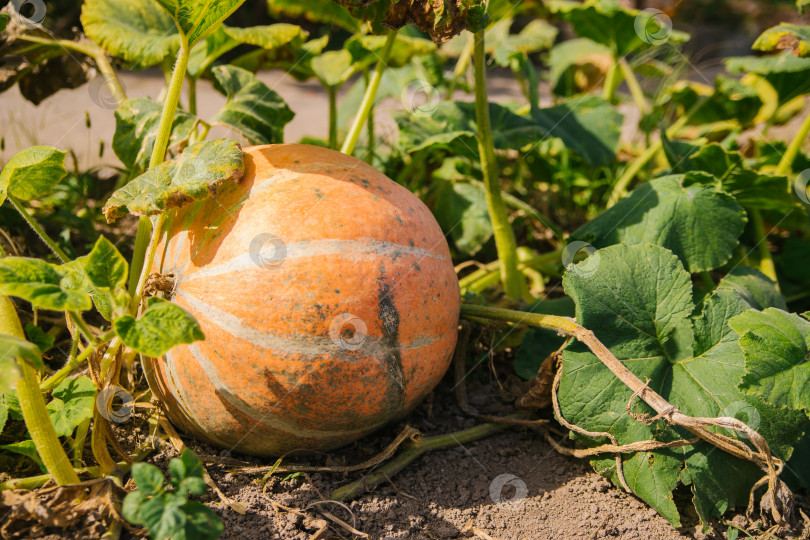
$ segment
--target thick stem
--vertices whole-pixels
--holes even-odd
[[[777,275],[773,258],[768,245],[767,234],[765,230],[763,218],[759,209],[750,209],[748,212],[751,218],[754,231],[756,245],[759,252],[760,258],[759,270],[775,282],[777,289],[779,288]]]
[[[393,46],[396,40],[397,31],[389,31],[380,57],[371,76],[358,112],[340,151],[351,156],[353,152],[363,126],[369,118],[374,105],[374,101]],[[373,140],[369,139],[368,144],[370,148],[373,144]],[[331,126],[330,128],[330,146],[331,144]]]
[[[799,153],[802,145],[810,132],[810,113],[805,118],[799,130],[791,141],[785,153],[782,157],[777,167],[775,175],[788,175],[792,170],[792,165]],[[791,188],[789,184],[788,188],[789,192]]]
[[[187,44],[183,43],[178,54],[165,99],[156,139],[148,168],[153,168],[163,162],[168,146],[171,130],[185,77],[189,55],[189,49]],[[156,227],[153,234],[149,217],[144,216],[140,218],[131,267],[130,286],[133,301],[131,310],[134,314],[140,304],[140,294],[151,267],[154,256],[154,249],[150,256],[147,252],[147,248],[157,244],[156,238],[160,236],[162,225],[165,221],[165,213],[158,218]],[[133,288],[133,276],[138,277]]]
[[[79,480],[63,448],[49,417],[44,399],[39,387],[37,371],[27,362],[19,358],[17,362],[21,376],[17,383],[17,395],[24,421],[35,447],[47,470],[56,483],[60,485],[78,483]],[[24,339],[23,329],[11,300],[5,296],[0,296],[0,332]]]
[[[626,81],[632,97],[637,107],[643,115],[649,112],[649,105],[647,102],[640,84],[632,68],[625,58],[621,58],[618,64]]]
[[[67,263],[70,259],[61,248],[57,245],[55,241],[51,239],[33,217],[29,215],[27,211],[22,205],[18,199],[10,194],[7,194],[7,198],[31,228],[39,237],[52,251],[62,263]]]
[[[491,130],[486,82],[484,30],[474,33],[475,106],[480,160],[484,179],[486,198],[493,229],[500,265],[502,281],[506,294],[511,298],[516,300],[521,298],[522,290],[522,279],[517,267],[516,240],[510,224],[503,200],[499,183],[497,166]]]
[[[523,61],[527,79],[529,103],[531,111],[534,111],[539,108],[539,86],[537,78],[537,74],[534,65],[528,55],[525,53]]]
[[[329,127],[328,144],[331,149],[337,149],[337,102],[336,98],[337,92],[337,88],[333,86],[327,87],[329,107]]]
[[[603,88],[603,98],[607,101],[612,103],[615,98],[615,93],[621,81],[621,72],[619,68],[619,60],[616,60],[609,70],[608,70]]]

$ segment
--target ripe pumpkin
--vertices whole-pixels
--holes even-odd
[[[172,299],[198,319],[207,340],[177,347],[162,358],[148,360],[145,370],[154,394],[166,404],[169,417],[180,429],[219,446],[254,455],[279,455],[295,449],[327,450],[346,444],[407,413],[420,402],[445,374],[456,342],[460,301],[458,284],[445,238],[431,213],[417,197],[364,162],[329,149],[301,144],[278,144],[245,149],[245,174],[241,181],[224,187],[211,199],[173,211],[165,240],[159,247],[153,272],[175,275]]]

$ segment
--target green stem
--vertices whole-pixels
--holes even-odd
[[[465,289],[475,282],[487,276],[491,273],[496,272],[499,268],[499,262],[495,261],[485,265],[464,277],[459,280],[459,285],[461,289]],[[519,268],[522,267],[532,268],[539,265],[544,265],[548,263],[561,260],[562,250],[557,250],[530,258],[519,262]]]
[[[499,183],[497,166],[491,130],[486,82],[484,30],[474,33],[475,105],[478,131],[478,141],[481,167],[484,179],[486,198],[493,229],[500,265],[502,281],[506,295],[515,300],[522,298],[522,279],[517,267],[516,240],[510,224],[503,200]]]
[[[396,40],[397,31],[390,31],[387,36],[380,58],[376,65],[366,89],[361,105],[348,134],[340,151],[351,156],[353,152],[363,126],[369,118],[374,105],[374,101],[393,46]],[[330,146],[331,144],[331,115],[330,117]],[[369,139],[368,146],[373,145],[373,141]]]
[[[196,88],[197,79],[190,77],[188,79],[188,112],[191,114],[196,116],[197,112],[197,86]]]
[[[89,430],[90,418],[88,418],[80,423],[77,429],[75,438],[71,446],[72,448],[73,463],[74,467],[80,467],[81,463],[84,444]]]
[[[27,211],[22,205],[18,199],[10,194],[7,194],[7,198],[31,228],[39,237],[53,252],[62,263],[67,263],[70,259],[67,255],[47,234],[31,215],[29,215]]]
[[[80,313],[76,311],[70,311],[68,313],[71,320],[81,333],[88,341],[90,343],[97,346],[98,339],[83,319]]]
[[[790,143],[785,153],[782,157],[777,167],[775,175],[788,175],[792,170],[792,165],[799,153],[802,145],[810,132],[810,113],[805,118],[799,130]],[[791,187],[789,184],[788,188],[790,192]]]
[[[24,421],[38,454],[53,480],[60,485],[78,483],[79,480],[61,444],[48,414],[43,396],[40,390],[37,372],[26,360],[18,359],[17,364],[21,375],[16,387],[18,400]],[[0,333],[5,333],[25,340],[21,324],[13,304],[7,296],[0,296]]]
[[[150,170],[164,161],[170,137],[173,122],[185,77],[189,56],[189,49],[187,43],[182,43],[168,88],[149,165]],[[130,286],[130,292],[133,300],[131,310],[134,314],[140,304],[140,293],[151,269],[154,256],[154,250],[147,254],[147,249],[157,245],[157,239],[160,235],[162,226],[165,221],[165,212],[157,218],[157,225],[153,234],[150,218],[145,216],[140,218],[131,267]],[[133,276],[138,276],[137,281],[133,281]]]
[[[529,103],[532,112],[539,108],[539,87],[536,70],[528,54],[524,54],[524,66],[525,68],[528,87]]]
[[[616,90],[621,81],[621,75],[619,67],[619,60],[616,60],[609,70],[608,70],[603,88],[603,98],[610,103],[614,102]]]
[[[354,499],[384,482],[389,482],[390,478],[402,470],[409,464],[425,453],[434,450],[466,444],[495,434],[510,428],[514,424],[500,423],[487,423],[454,433],[429,437],[422,437],[389,462],[370,473],[359,480],[341,487],[332,492],[330,498],[334,500],[343,501]]]
[[[625,58],[621,58],[618,63],[630,91],[633,99],[637,107],[643,115],[649,112],[649,105],[647,102],[640,84],[632,68]]]
[[[474,48],[474,39],[469,39],[465,45],[459,57],[450,80],[445,98],[447,100],[451,100],[459,79],[466,71],[468,67],[470,58],[472,57]]]
[[[715,287],[715,284],[710,274],[706,271],[700,272],[701,279],[705,288],[709,292],[713,291]]]
[[[337,149],[337,104],[336,97],[337,91],[336,87],[331,86],[327,87],[329,105],[329,127],[328,144],[331,149]]]
[[[755,240],[760,256],[759,270],[775,282],[777,289],[779,289],[778,280],[772,255],[768,246],[767,237],[761,212],[757,209],[750,209],[749,212],[754,230]]]
[[[104,345],[116,335],[113,329],[102,335],[98,342],[98,346],[94,347],[91,346],[86,348],[78,355],[72,355],[64,366],[51,376],[40,384],[40,390],[44,392],[51,390],[60,384],[69,374],[86,360],[98,347]]]

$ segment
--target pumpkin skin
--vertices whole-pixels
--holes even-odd
[[[433,215],[416,196],[361,160],[325,148],[299,144],[277,144],[245,149],[245,176],[237,183],[227,183],[210,199],[174,211],[151,271],[175,275],[172,300],[196,316],[207,340],[176,347],[162,358],[146,360],[145,369],[152,392],[165,404],[170,420],[184,431],[223,448],[260,456],[276,456],[298,449],[329,450],[351,442],[412,410],[437,384],[447,369],[456,343],[460,301],[458,283],[445,238]]]

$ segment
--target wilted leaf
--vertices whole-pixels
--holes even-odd
[[[655,179],[635,189],[632,193],[576,231],[573,237],[589,242],[598,248],[620,243],[631,244],[653,243],[671,250],[683,261],[690,272],[708,271],[720,267],[730,259],[738,243],[746,221],[745,213],[732,197],[714,186],[697,183],[686,184],[692,178],[688,175],[674,175]]]
[[[47,406],[49,416],[56,430],[58,436],[69,436],[84,421],[93,417],[97,389],[94,383],[87,376],[81,376],[76,378],[66,380],[59,384],[53,391],[53,399]]]
[[[251,72],[235,66],[225,65],[213,68],[212,73],[215,80],[215,88],[228,97],[225,105],[211,121],[234,129],[242,134],[251,145],[283,143],[284,126],[292,120],[294,114],[280,96],[255,77]]]
[[[238,181],[244,173],[243,155],[240,146],[233,141],[225,138],[196,143],[190,146],[175,160],[164,162],[146,172],[112,194],[103,211],[109,223],[128,213],[139,215],[154,215],[174,207],[180,207],[190,202],[202,200],[216,193],[219,185],[226,181]]]
[[[759,397],[771,405],[802,411],[810,415],[810,339],[810,322],[796,315],[774,308],[768,308],[761,312],[751,310],[730,320],[730,325],[741,335],[740,344],[745,354],[745,373],[740,386],[745,392]]]
[[[751,307],[732,290],[719,290],[698,306],[693,305],[691,279],[676,256],[661,247],[649,245],[613,245],[597,252],[599,259],[595,272],[579,272],[574,265],[564,277],[565,290],[576,302],[577,321],[595,334],[625,366],[685,414],[698,417],[734,416],[746,422],[767,439],[774,454],[786,458],[808,422],[803,415],[771,407],[758,398],[741,393],[736,387],[744,369],[744,356],[736,335],[727,321]],[[624,476],[630,488],[674,525],[680,523],[672,492],[680,482],[691,487],[697,512],[704,524],[729,508],[747,504],[750,487],[761,477],[761,471],[754,465],[728,455],[701,441],[692,445],[667,450],[626,454],[622,458]],[[614,434],[620,445],[645,440],[671,441],[691,437],[661,423],[645,424],[634,419],[625,410],[633,394],[585,347],[578,343],[570,345],[563,355],[563,373],[558,395],[564,418],[587,430]],[[596,470],[619,484],[612,455],[592,460]],[[631,404],[635,413],[652,413],[652,409],[638,399]],[[599,442],[579,435],[577,439],[592,445]],[[739,434],[722,430],[724,434],[741,438]]]
[[[428,33],[433,42],[440,43],[446,41],[464,30],[476,32],[485,28],[487,20],[486,11],[487,6],[484,0],[445,0],[441,2],[436,2],[432,0],[391,0],[386,13],[384,9],[389,2],[378,2],[380,8],[376,11],[365,8],[372,15],[380,16],[384,13],[383,25],[387,27],[397,29],[408,24],[413,24],[422,31]],[[335,0],[344,5],[350,5],[354,0]]]
[[[788,50],[793,54],[800,57],[806,57],[810,56],[810,27],[787,23],[783,23],[774,27],[765,30],[753,44],[752,49],[763,51]]]
[[[46,146],[34,146],[21,151],[14,155],[6,164],[0,173],[0,205],[5,201],[7,193],[19,199],[26,200],[35,200],[43,197],[49,193],[57,183],[63,179],[67,174],[64,164],[65,152]]]
[[[147,97],[141,97],[127,100],[115,111],[116,128],[112,144],[114,152],[126,167],[136,172],[144,171],[148,166],[153,150],[163,108],[161,104]],[[185,111],[178,109],[175,114],[169,141],[170,147],[186,140],[189,136],[196,123],[196,117]]]
[[[174,56],[180,46],[180,36],[173,20],[154,0],[86,0],[82,6],[81,21],[85,33],[112,55],[125,60],[137,68],[143,68],[158,64],[168,57]]]
[[[190,47],[203,38],[240,6],[245,0],[218,0],[214,3],[210,0],[155,0],[166,9],[181,31]]]
[[[149,357],[159,357],[180,343],[192,343],[205,338],[197,322],[187,311],[173,303],[152,296],[147,301],[147,308],[139,319],[126,315],[114,321],[113,325],[116,332],[124,344]]]
[[[67,276],[68,272],[60,267],[48,263],[39,259],[16,257],[8,257],[0,260],[0,294],[18,297],[30,302],[34,307],[58,311],[82,311],[89,310],[92,306],[89,295],[84,291],[73,288],[62,279]]]

